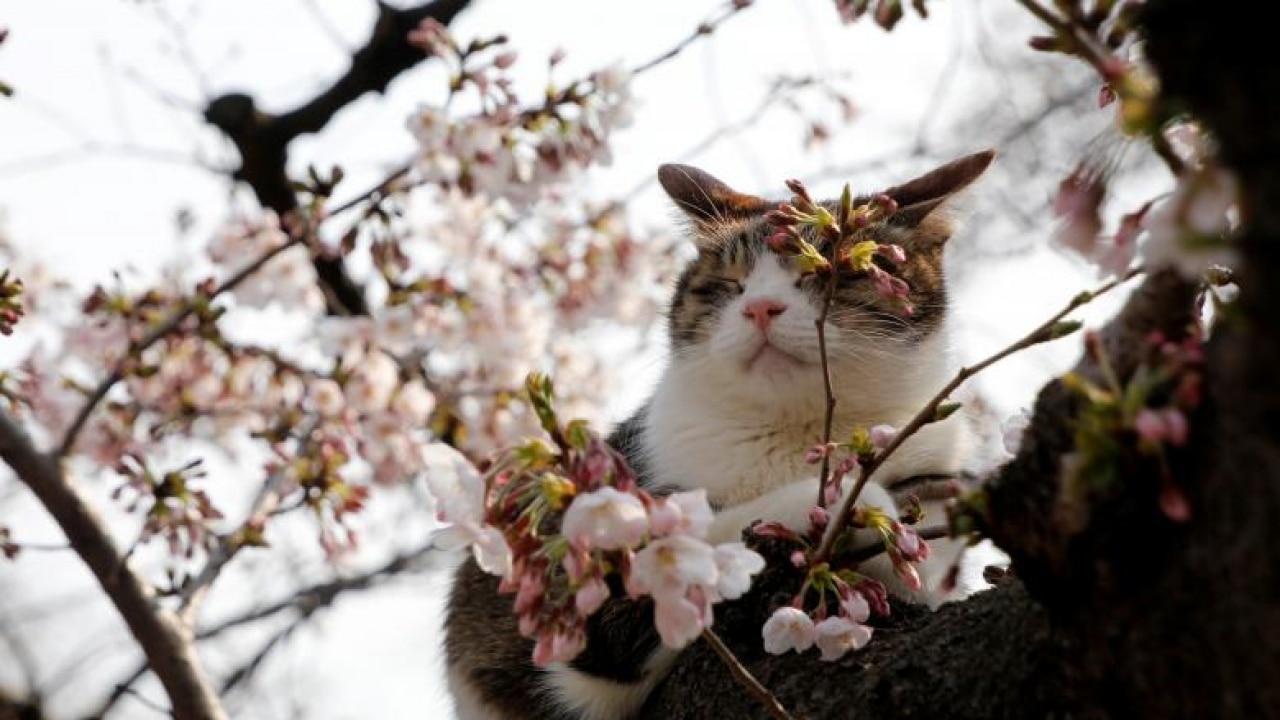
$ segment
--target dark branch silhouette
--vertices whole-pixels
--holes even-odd
[[[330,86],[311,100],[288,112],[273,114],[260,110],[254,98],[242,93],[228,93],[212,100],[204,112],[205,119],[224,133],[236,146],[242,163],[233,176],[251,187],[260,203],[282,217],[299,207],[297,196],[287,172],[289,145],[300,135],[321,131],[340,110],[368,92],[383,92],[395,77],[426,59],[427,53],[408,42],[408,33],[429,17],[447,25],[469,4],[470,0],[437,0],[401,10],[379,2],[378,15],[368,42],[353,54],[350,68]],[[368,315],[369,309],[362,288],[349,277],[340,258],[316,256],[313,261],[331,314]]]

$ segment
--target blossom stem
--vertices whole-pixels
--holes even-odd
[[[937,417],[938,409],[956,389],[970,378],[1008,356],[1030,347],[1055,339],[1053,328],[1069,314],[1075,310],[1143,272],[1141,267],[1134,268],[1094,290],[1076,295],[1064,308],[1020,339],[973,365],[962,368],[896,435],[888,445],[859,466],[858,478],[852,490],[844,499],[839,511],[833,515],[820,543],[811,556],[811,565],[828,560],[836,539],[848,524],[854,506],[862,490],[874,472],[909,438]]]
[[[829,312],[839,277],[839,265],[833,262],[832,269],[824,294],[823,302],[819,315],[814,321],[818,339],[825,396],[825,411],[822,442],[824,449],[829,449],[833,432],[834,412],[837,403],[830,371],[825,329]],[[825,493],[830,477],[830,452],[824,452],[820,468],[817,506],[826,507]]]
[[[725,664],[732,676],[750,692],[765,708],[775,720],[795,720],[778,699],[753,676],[713,630],[709,627],[702,630],[702,636]]]

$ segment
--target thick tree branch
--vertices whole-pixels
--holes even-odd
[[[384,91],[393,79],[427,57],[425,51],[408,43],[408,33],[429,17],[447,25],[471,0],[436,0],[404,9],[397,9],[380,2],[373,30],[367,43],[353,54],[350,68],[328,88],[311,100],[290,111],[276,115],[260,111],[254,98],[242,93],[229,93],[211,101],[205,111],[205,119],[224,133],[235,145],[241,157],[241,165],[234,176],[250,186],[261,204],[283,216],[298,207],[298,199],[288,176],[288,150],[292,141],[302,134],[317,132],[324,128],[337,112],[366,93]],[[313,261],[332,314],[368,314],[369,309],[361,288],[347,275],[341,259],[316,255]]]
[[[225,720],[226,716],[199,662],[191,637],[175,615],[156,605],[153,589],[127,565],[108,533],[102,519],[63,473],[54,457],[38,451],[27,434],[9,414],[0,412],[0,455],[52,515],[77,553],[85,562],[126,623],[170,697],[174,715],[181,720]]]

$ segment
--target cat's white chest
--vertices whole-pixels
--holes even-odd
[[[654,479],[662,484],[683,489],[706,489],[710,502],[722,506],[733,505],[747,501],[816,471],[803,461],[806,448],[820,441],[817,424],[800,422],[789,426],[750,416],[709,417],[705,407],[669,407],[659,409],[656,404],[649,411],[655,415],[646,431],[646,446],[654,449],[649,458]],[[673,404],[686,404],[677,399]]]
[[[648,408],[643,437],[645,460],[655,484],[685,490],[706,489],[709,500],[723,508],[744,503],[798,480],[818,477],[818,466],[805,463],[806,450],[822,442],[823,397],[820,391],[795,395],[796,403],[760,405],[738,399],[698,377],[669,372],[657,389]],[[927,426],[904,444],[876,474],[875,479],[885,485],[916,474],[960,470],[968,441],[968,432],[959,416]],[[851,396],[838,403],[833,441],[844,441],[855,426],[867,427],[882,423],[905,423],[925,401],[895,387],[906,400],[900,407],[859,414]],[[934,383],[918,383],[927,388]]]

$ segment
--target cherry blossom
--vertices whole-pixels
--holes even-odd
[[[684,596],[691,585],[701,585],[714,586],[717,582],[719,574],[715,559],[715,550],[705,542],[686,535],[674,535],[653,541],[637,553],[632,563],[628,589],[634,595],[650,594],[658,600]]]
[[[1025,432],[1030,423],[1031,415],[1028,409],[1023,408],[1003,421],[1001,428],[1001,437],[1004,450],[1011,455],[1017,455]]]
[[[882,450],[892,443],[897,434],[897,430],[893,426],[881,424],[871,427],[869,431],[869,438],[871,443],[878,449]]]
[[[717,544],[713,552],[718,575],[715,585],[716,594],[721,598],[731,600],[741,597],[750,588],[752,576],[762,571],[765,565],[763,558],[757,553],[748,549],[742,542]]]
[[[832,616],[821,621],[813,627],[814,642],[821,652],[821,660],[832,661],[838,659],[850,651],[864,646],[871,638],[872,628],[839,616]]]
[[[808,614],[794,607],[784,606],[776,610],[764,624],[762,631],[765,651],[772,654],[783,654],[789,651],[803,652],[813,646],[817,639],[815,626]]]
[[[712,622],[710,604],[704,596],[698,598],[702,602],[696,602],[685,596],[655,598],[654,615],[655,626],[664,645],[673,648],[681,648],[699,636],[704,627],[709,627]],[[693,586],[688,594],[695,595],[697,586]]]
[[[613,550],[638,545],[649,531],[649,520],[643,504],[635,495],[621,492],[611,487],[604,487],[595,491],[578,495],[573,499],[562,521],[561,532],[573,542],[606,550]]]
[[[1152,267],[1171,266],[1188,278],[1199,278],[1212,265],[1235,265],[1235,255],[1224,239],[1233,229],[1237,195],[1237,182],[1230,172],[1214,164],[1183,175],[1171,196],[1155,204],[1143,222],[1149,238],[1142,248],[1143,260]]]
[[[512,554],[501,531],[483,523],[485,490],[483,478],[470,462],[456,450],[442,443],[433,443],[422,450],[428,485],[438,504],[440,519],[452,524],[438,532],[437,541],[444,548],[471,545],[477,564],[487,572],[506,577],[512,572]]]

